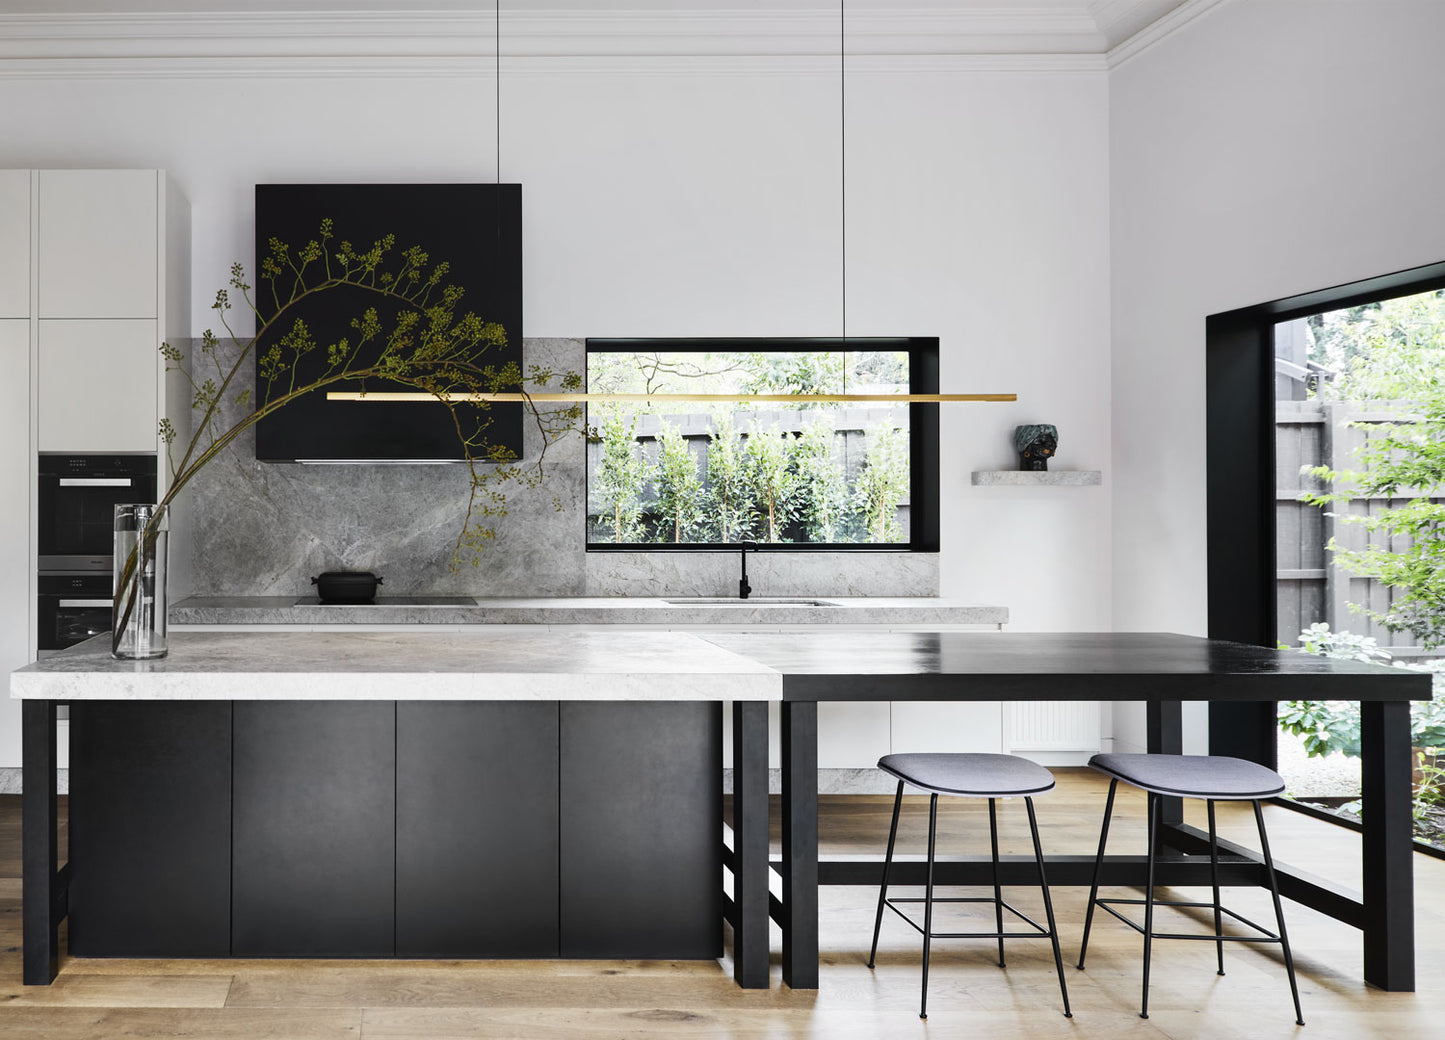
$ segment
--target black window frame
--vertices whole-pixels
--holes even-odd
[[[676,352],[756,352],[771,353],[837,351],[901,350],[909,354],[909,392],[915,394],[939,394],[939,339],[935,337],[737,337],[628,338],[590,337],[585,342],[585,355],[607,352],[671,351]],[[754,543],[759,552],[909,552],[938,553],[940,537],[939,482],[939,404],[910,401],[910,475],[909,540],[905,543],[876,544],[848,542]],[[600,543],[589,541],[588,511],[583,509],[583,541],[587,552],[738,552],[742,542],[721,542],[674,544],[650,542]],[[583,476],[590,491],[590,471]]]
[[[1206,320],[1206,477],[1208,637],[1270,647],[1277,646],[1276,551],[1276,494],[1274,329],[1278,324],[1318,314],[1421,293],[1445,289],[1445,265],[1442,261],[1208,316]],[[1209,712],[1209,753],[1249,759],[1276,769],[1278,761],[1277,701],[1212,703]],[[1280,797],[1273,802],[1348,828],[1359,829],[1350,820]],[[1417,841],[1415,849],[1445,857],[1436,847]]]

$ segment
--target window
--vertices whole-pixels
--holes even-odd
[[[1435,459],[1445,407],[1445,262],[1211,316],[1207,319],[1206,406],[1208,460],[1209,636],[1273,646],[1282,643],[1323,655],[1400,663],[1436,673],[1437,691],[1445,680],[1445,628],[1436,591],[1438,567],[1413,565],[1438,542],[1439,528],[1429,522],[1445,498]],[[1358,715],[1354,705],[1329,702],[1212,703],[1210,710],[1210,752],[1277,765],[1289,785],[1287,806],[1351,825],[1350,808],[1360,791],[1354,754]],[[1416,849],[1445,855],[1445,771],[1439,753],[1445,727],[1438,700],[1416,705],[1411,714]],[[1340,816],[1319,808],[1343,803]]]
[[[721,400],[591,403],[587,415],[587,548],[666,550],[727,547],[749,542],[789,549],[880,549],[937,551],[937,405],[879,401],[809,402],[728,400],[744,395],[937,393],[937,339],[588,340],[587,379],[589,393],[717,395]]]

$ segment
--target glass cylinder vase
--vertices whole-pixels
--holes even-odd
[[[149,504],[116,504],[114,518],[114,585],[112,631],[112,656],[117,659],[136,660],[163,658],[167,653],[167,578],[168,516],[163,508]]]

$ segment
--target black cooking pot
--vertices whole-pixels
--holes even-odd
[[[369,603],[374,600],[378,587],[384,581],[381,577],[369,572],[331,571],[312,578],[312,584],[317,586],[318,596],[323,604],[348,604]]]

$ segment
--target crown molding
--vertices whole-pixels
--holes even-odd
[[[313,13],[261,11],[110,14],[49,13],[0,15],[0,59],[276,57],[381,57],[494,53],[496,25],[493,14],[448,11]],[[501,40],[503,57],[575,56],[837,54],[839,18],[829,11],[616,11],[603,14],[582,10],[501,13]],[[1105,49],[1094,19],[1082,11],[1002,9],[861,11],[847,14],[848,48],[858,54],[907,54],[1100,53]]]
[[[1108,50],[1105,56],[1110,69],[1117,68],[1179,30],[1199,17],[1216,9],[1231,0],[1186,0],[1186,2],[1169,13]]]
[[[0,79],[72,80],[94,78],[159,79],[245,79],[268,78],[307,79],[494,79],[497,67],[491,55],[472,57],[456,54],[431,57],[292,57],[124,58],[0,60]],[[784,56],[603,57],[589,56],[503,58],[502,74],[508,81],[565,76],[636,78],[643,77],[696,78],[798,76],[836,78],[840,71],[837,54],[830,57]],[[982,55],[850,56],[847,61],[848,77],[1016,73],[1103,74],[1108,70],[1103,54],[1030,55],[986,54]]]
[[[0,78],[57,78],[109,76],[245,78],[249,76],[338,77],[465,77],[495,74],[496,23],[493,13],[449,11],[357,11],[326,14],[289,11],[0,14]],[[838,17],[827,11],[622,10],[604,14],[580,9],[501,13],[501,56],[507,72],[668,75],[807,74],[836,69],[839,45]],[[849,73],[988,72],[1096,72],[1120,65],[1227,0],[1190,0],[1110,49],[1108,30],[1136,0],[1093,0],[1089,7],[1072,10],[1013,8],[871,10],[848,13],[846,47]]]

